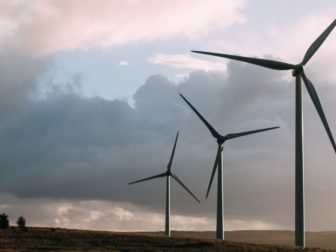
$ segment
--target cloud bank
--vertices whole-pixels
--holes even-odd
[[[40,202],[53,200],[61,202],[72,201],[76,213],[82,202],[102,201],[108,204],[122,205],[126,212],[133,208],[144,208],[153,213],[162,213],[164,190],[163,179],[127,187],[127,182],[164,171],[169,158],[176,131],[180,129],[180,136],[172,169],[196,195],[203,199],[210,175],[216,147],[215,141],[201,122],[178,96],[178,92],[183,93],[222,134],[279,125],[281,129],[230,141],[225,145],[224,162],[225,213],[229,223],[255,223],[268,227],[292,227],[294,208],[294,88],[291,82],[284,81],[278,73],[241,64],[230,63],[227,73],[196,71],[177,85],[159,74],[151,77],[135,92],[133,108],[124,100],[106,100],[98,97],[86,98],[75,88],[64,91],[52,89],[44,99],[33,99],[31,94],[36,86],[27,82],[30,92],[23,92],[25,102],[18,113],[13,114],[10,109],[3,111],[0,132],[0,163],[2,175],[0,179],[0,191],[25,200],[33,199]],[[308,99],[305,103],[306,166],[308,225],[311,229],[330,229],[336,225],[327,218],[334,210],[336,205],[326,199],[325,195],[333,195],[336,190],[332,179],[336,173],[330,164],[334,162],[334,155],[326,134],[311,103]],[[172,210],[176,216],[187,216],[213,221],[215,210],[215,185],[209,198],[199,205],[177,184],[172,184]],[[335,128],[336,119],[330,108],[335,106],[335,90],[325,88],[319,91],[331,128]],[[94,219],[86,227],[99,227],[94,221],[103,211],[97,213],[84,212]],[[33,81],[34,72],[27,68],[27,73]],[[139,229],[146,229],[145,223],[139,223]],[[66,225],[66,220],[59,219],[60,225]],[[95,203],[85,203],[94,209]]]
[[[0,1],[0,47],[4,48],[14,46],[24,51],[29,51],[41,53],[48,53],[63,50],[85,48],[94,46],[105,47],[112,47],[129,43],[141,42],[157,40],[164,40],[172,37],[181,36],[191,40],[207,32],[209,27],[225,27],[244,20],[240,11],[246,4],[247,0],[240,0],[232,2],[225,2],[218,0],[210,0],[205,6],[203,1],[193,1],[189,0],[164,2],[160,1],[135,1],[131,0],[122,2],[102,0],[98,2],[93,0],[85,1],[73,0],[69,1],[65,0],[38,0],[30,2],[20,0],[16,1]]]

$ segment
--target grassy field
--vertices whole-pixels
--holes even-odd
[[[317,248],[312,248],[300,249],[284,245],[293,243],[292,238],[293,233],[285,231],[245,231],[227,232],[226,236],[229,241],[217,241],[208,237],[213,237],[214,232],[173,232],[173,238],[162,237],[162,233],[128,233],[76,230],[52,228],[29,228],[28,231],[21,231],[16,228],[11,228],[7,230],[0,230],[0,251],[105,251],[229,251],[227,252],[247,251],[329,251]],[[316,247],[335,248],[335,233],[322,232],[324,233],[310,233],[309,235],[314,237],[316,244],[312,242],[312,246]],[[284,244],[282,245],[273,245],[275,244]]]

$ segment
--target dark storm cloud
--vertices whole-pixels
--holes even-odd
[[[26,105],[29,100],[29,96],[32,91],[37,85],[37,78],[46,68],[49,61],[47,57],[42,58],[21,54],[11,50],[4,53],[0,53],[0,116],[1,118],[10,116],[11,117],[17,114]]]
[[[294,116],[294,87],[292,80],[286,81],[281,74],[247,65],[231,63],[227,75],[216,72],[193,71],[188,78],[177,85],[158,75],[150,77],[134,94],[134,108],[122,100],[107,100],[100,98],[86,98],[76,92],[52,92],[44,99],[31,99],[36,68],[32,67],[28,78],[17,80],[18,86],[27,82],[20,99],[26,102],[20,113],[5,112],[12,117],[3,116],[1,123],[0,160],[1,173],[0,182],[0,191],[10,193],[22,198],[38,198],[80,200],[104,200],[128,203],[158,211],[162,209],[164,190],[164,179],[128,186],[127,182],[165,171],[176,132],[180,129],[180,137],[173,166],[174,171],[202,200],[208,183],[215,153],[216,143],[200,120],[186,105],[178,95],[181,91],[222,134],[279,125],[281,129],[230,141],[225,144],[224,160],[225,218],[259,220],[290,227],[293,220],[294,198],[294,134],[293,130]],[[308,104],[305,113],[307,122],[306,133],[307,142],[315,141],[315,147],[307,146],[306,163],[307,192],[314,192],[306,196],[308,200],[329,206],[330,213],[336,209],[335,203],[321,199],[321,195],[336,193],[333,181],[330,177],[335,177],[336,173],[331,167],[335,160],[325,133],[312,106]],[[199,216],[212,216],[215,211],[215,182],[209,199],[199,205],[173,181],[172,190],[172,202],[175,213]],[[319,91],[323,105],[335,107],[335,90],[322,87]],[[336,128],[334,115],[328,109],[327,114],[332,129]],[[308,214],[314,217],[319,209],[315,206]],[[4,99],[2,103],[10,108],[11,99]],[[6,90],[7,85],[1,85],[1,89]]]

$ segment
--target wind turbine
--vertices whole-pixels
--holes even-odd
[[[324,126],[335,152],[336,152],[336,145],[324,113],[317,93],[312,83],[305,74],[303,68],[305,65],[315,53],[336,25],[336,18],[326,29],[311,45],[306,52],[302,60],[299,64],[291,64],[278,61],[256,58],[247,57],[225,54],[201,51],[192,51],[192,52],[227,58],[252,64],[267,68],[278,70],[292,70],[292,74],[296,80],[296,96],[295,111],[296,115],[295,152],[295,242],[296,246],[305,246],[304,221],[304,167],[303,156],[304,152],[303,147],[303,126],[302,103],[302,96],[301,77]]]
[[[163,173],[158,174],[150,177],[138,180],[128,183],[129,185],[137,183],[144,181],[150,180],[163,177],[166,177],[166,202],[165,223],[165,233],[167,236],[171,236],[170,225],[170,177],[171,177],[185,189],[196,201],[200,203],[200,202],[197,198],[182,182],[176,175],[171,172],[171,168],[174,156],[176,146],[178,138],[179,132],[179,130],[176,135],[174,146],[167,166],[167,170]]]
[[[218,145],[217,152],[209,184],[206,195],[206,199],[207,198],[211,187],[214,175],[216,171],[217,167],[219,167],[217,176],[218,180],[217,189],[217,210],[216,233],[216,239],[224,239],[224,202],[223,198],[224,196],[223,189],[224,191],[223,184],[223,156],[224,142],[231,139],[251,134],[258,133],[264,131],[275,129],[280,127],[273,127],[243,132],[238,133],[234,133],[228,134],[224,136],[219,134],[195,108],[181,93],[180,95],[184,100],[198,116],[206,126],[209,130],[214,138],[216,138]]]

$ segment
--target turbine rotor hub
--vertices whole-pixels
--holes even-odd
[[[299,75],[303,72],[303,64],[300,64],[296,65],[296,66],[292,71],[292,76],[296,76],[295,77]]]
[[[225,137],[224,137],[220,136],[222,137],[217,138],[217,143],[221,145],[224,143],[225,139]]]

